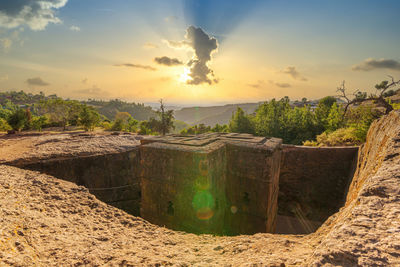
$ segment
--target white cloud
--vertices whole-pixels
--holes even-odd
[[[73,31],[77,32],[81,31],[81,28],[77,26],[73,25],[69,28],[72,32]]]
[[[68,0],[5,0],[7,1],[2,0],[0,3],[0,27],[13,28],[21,26],[26,25],[33,30],[43,30],[50,23],[61,23],[61,20],[56,16],[55,11],[60,8],[64,6]]]
[[[12,44],[12,40],[8,38],[0,38],[0,44],[3,48],[3,51],[6,52],[10,49]]]
[[[4,52],[8,52],[10,50],[14,43],[18,43],[22,46],[24,44],[24,40],[21,39],[20,34],[20,33],[24,31],[24,30],[22,27],[11,32],[5,31],[4,33],[0,33],[4,37],[0,38],[0,47],[2,47]]]
[[[178,17],[176,16],[167,16],[169,17],[165,17],[164,20],[166,22],[172,22],[178,20]]]

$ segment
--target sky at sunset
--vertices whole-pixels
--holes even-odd
[[[162,98],[168,103],[202,105],[261,101],[288,96],[292,99],[308,98],[313,99],[335,94],[336,88],[345,79],[348,88],[372,92],[375,84],[391,75],[400,79],[400,1],[379,0],[296,1],[240,0],[21,0],[0,0],[0,91],[21,90],[34,93],[43,92],[75,99],[108,99],[117,98],[138,102],[154,102]]]

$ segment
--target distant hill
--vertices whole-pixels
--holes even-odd
[[[118,112],[128,112],[134,119],[142,121],[143,120],[147,120],[151,117],[155,117],[156,115],[155,111],[149,106],[145,106],[144,104],[136,103],[132,103],[121,101],[122,100],[114,99],[116,100],[104,101],[92,100],[84,101],[82,102],[92,106],[97,109],[99,113],[111,120],[113,120],[115,116]]]
[[[244,103],[242,104],[230,104],[222,106],[201,107],[197,107],[183,108],[180,110],[175,111],[175,118],[179,120],[183,121],[191,125],[201,124],[205,124],[207,126],[213,126],[218,123],[219,124],[225,124],[229,123],[233,113],[237,110],[237,106],[241,108],[248,114],[252,114],[261,103]]]
[[[103,115],[110,120],[113,120],[115,116],[118,112],[128,112],[134,118],[138,120],[147,120],[151,117],[155,117],[156,113],[150,106],[146,106],[140,103],[126,102],[117,99],[108,101],[96,100],[90,99],[86,101],[79,101],[82,103],[92,106],[97,109],[99,113]],[[55,94],[49,95],[45,95],[42,91],[38,94],[26,93],[22,91],[12,91],[0,92],[0,107],[11,103],[18,106],[29,106],[38,103],[42,101],[46,101],[52,99],[56,99],[60,98]]]

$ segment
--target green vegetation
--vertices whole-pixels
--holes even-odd
[[[352,99],[346,95],[346,89],[343,84],[338,89],[344,102],[339,102],[336,97],[328,96],[317,101],[308,101],[305,97],[300,101],[291,102],[289,98],[285,97],[279,100],[274,99],[260,104],[256,109],[244,109],[236,105],[236,111],[232,112],[230,121],[226,124],[221,125],[217,123],[213,128],[202,123],[191,126],[182,121],[175,120],[173,110],[166,110],[162,99],[159,111],[153,111],[150,107],[146,107],[142,104],[128,103],[119,100],[105,101],[90,100],[82,102],[74,100],[65,100],[54,95],[46,96],[42,93],[37,95],[27,94],[22,91],[0,93],[0,131],[13,130],[17,131],[33,129],[39,131],[48,127],[60,127],[66,130],[68,126],[80,126],[86,131],[92,131],[97,127],[111,131],[135,132],[146,135],[164,135],[171,132],[187,135],[200,134],[210,132],[227,132],[248,133],[261,136],[282,138],[284,143],[299,145],[321,146],[358,145],[365,141],[367,132],[373,120],[393,109],[400,109],[400,103],[392,103],[391,97],[397,101],[400,91],[388,90],[400,82],[391,82],[385,81],[375,86],[380,95],[368,95],[364,92],[357,91],[352,95]],[[212,107],[210,112],[215,111],[217,107]],[[204,113],[208,110],[203,107]],[[227,105],[230,109],[234,106]]]
[[[338,90],[346,97],[345,101],[342,105],[336,97],[328,96],[320,99],[316,105],[310,105],[307,99],[303,98],[301,102],[297,101],[291,102],[289,98],[285,97],[279,100],[273,99],[270,101],[262,103],[252,114],[246,114],[241,108],[237,108],[236,112],[232,114],[232,118],[228,124],[223,126],[217,125],[213,128],[201,124],[192,126],[181,131],[182,134],[196,134],[215,131],[222,132],[228,132],[249,133],[261,136],[282,138],[284,143],[297,145],[326,146],[351,145],[358,145],[365,142],[366,136],[371,123],[389,110],[400,108],[400,103],[392,103],[388,97],[396,95],[400,91],[385,91],[389,88],[399,83],[393,81],[390,83],[385,81],[375,86],[380,93],[379,97],[372,95],[368,97],[366,93],[357,91],[353,94],[354,99],[350,99],[345,93],[344,83]],[[380,111],[379,107],[385,108],[385,112]],[[386,98],[383,97],[384,93]]]
[[[233,115],[228,127],[230,132],[245,133],[254,133],[254,126],[252,121],[244,112],[240,107],[238,107],[236,113]]]
[[[97,126],[99,124],[100,120],[100,116],[97,111],[92,108],[85,105],[82,106],[84,107],[82,107],[78,117],[79,119],[79,124],[83,126],[86,132],[87,131],[93,131],[96,125]]]
[[[126,112],[130,114],[134,119],[139,121],[148,120],[152,117],[156,116],[156,112],[152,108],[148,106],[144,106],[144,104],[134,103],[129,103],[117,99],[108,101],[90,100],[84,102],[83,103],[93,107],[103,116],[110,121],[114,119],[118,112]]]
[[[28,120],[27,111],[22,109],[17,109],[9,115],[7,119],[7,123],[11,126],[12,130],[19,131],[27,124]]]
[[[97,126],[108,130],[134,132],[140,131],[149,134],[157,134],[164,129],[167,133],[172,129],[173,123],[168,121],[171,117],[171,111],[165,111],[164,117],[159,120],[153,118],[160,115],[155,111],[143,104],[129,103],[116,99],[117,100],[106,101],[90,100],[81,102],[74,100],[66,100],[54,95],[47,96],[42,92],[39,94],[32,94],[21,91],[17,92],[0,92],[0,131],[7,131],[12,129],[16,131],[33,129],[34,130],[40,131],[44,128],[53,127],[61,127],[64,131],[70,126],[80,126],[87,131],[92,131]],[[181,130],[188,125],[181,125]]]

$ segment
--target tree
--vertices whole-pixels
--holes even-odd
[[[34,129],[38,131],[42,131],[43,126],[45,125],[47,121],[47,117],[43,116],[35,116],[34,118],[33,116],[32,125],[33,129]]]
[[[336,98],[332,96],[328,96],[319,100],[317,107],[315,110],[315,114],[317,122],[317,126],[319,133],[321,133],[326,130],[327,130],[329,126],[328,123],[328,118],[332,105],[337,102]]]
[[[337,104],[336,105],[336,101],[331,107],[327,120],[327,130],[330,131],[334,131],[341,127],[343,121],[343,117],[341,113],[341,111]]]
[[[31,112],[29,108],[28,107],[25,111],[26,115],[26,119],[23,127],[24,130],[30,130],[32,127],[32,116]]]
[[[46,114],[49,118],[51,122],[59,124],[65,131],[69,121],[73,120],[77,121],[81,107],[78,101],[67,101],[56,97],[53,99],[49,99],[40,103],[38,114],[41,115]]]
[[[257,135],[271,137],[283,137],[283,126],[286,125],[287,115],[291,108],[289,104],[289,98],[282,98],[281,100],[277,101],[273,99],[260,105],[256,111],[256,115],[254,119],[255,125],[255,131]]]
[[[128,119],[128,124],[127,122],[126,130],[129,132],[135,132],[137,131],[137,127],[139,123],[140,122],[136,120],[131,117],[131,118]]]
[[[229,132],[229,128],[228,125],[224,124],[225,125],[221,125],[217,123],[212,129],[211,127],[211,131],[214,132]]]
[[[165,108],[162,98],[160,101],[160,108],[157,112],[157,116],[158,115],[160,119],[160,123],[157,128],[159,128],[157,130],[163,135],[170,132],[171,129],[174,129],[174,125],[173,122],[174,118],[173,114],[173,110],[165,110]]]
[[[346,115],[348,108],[352,105],[366,101],[371,100],[381,105],[385,108],[385,114],[387,114],[394,109],[393,107],[385,98],[388,91],[390,89],[399,85],[400,84],[400,80],[396,81],[394,79],[392,76],[388,76],[391,78],[391,81],[383,81],[379,84],[375,85],[376,93],[367,97],[363,94],[361,98],[359,94],[360,92],[357,90],[353,93],[349,95],[345,86],[345,81],[342,82],[341,86],[336,89],[339,93],[338,97],[345,101],[345,106],[343,115]]]
[[[80,113],[79,114],[79,124],[83,125],[86,132],[87,131],[93,131],[95,127],[100,121],[100,116],[98,112],[92,108],[85,105],[84,105]]]
[[[240,107],[238,107],[236,113],[232,115],[232,118],[229,123],[229,129],[231,132],[242,133],[254,133],[254,127],[252,122],[249,117],[244,112]]]
[[[10,126],[5,119],[1,118],[0,119],[0,131],[6,131],[11,130],[11,127]]]
[[[17,109],[8,117],[7,121],[11,128],[16,131],[20,131],[24,126],[27,120],[27,118],[26,111],[23,109]]]

